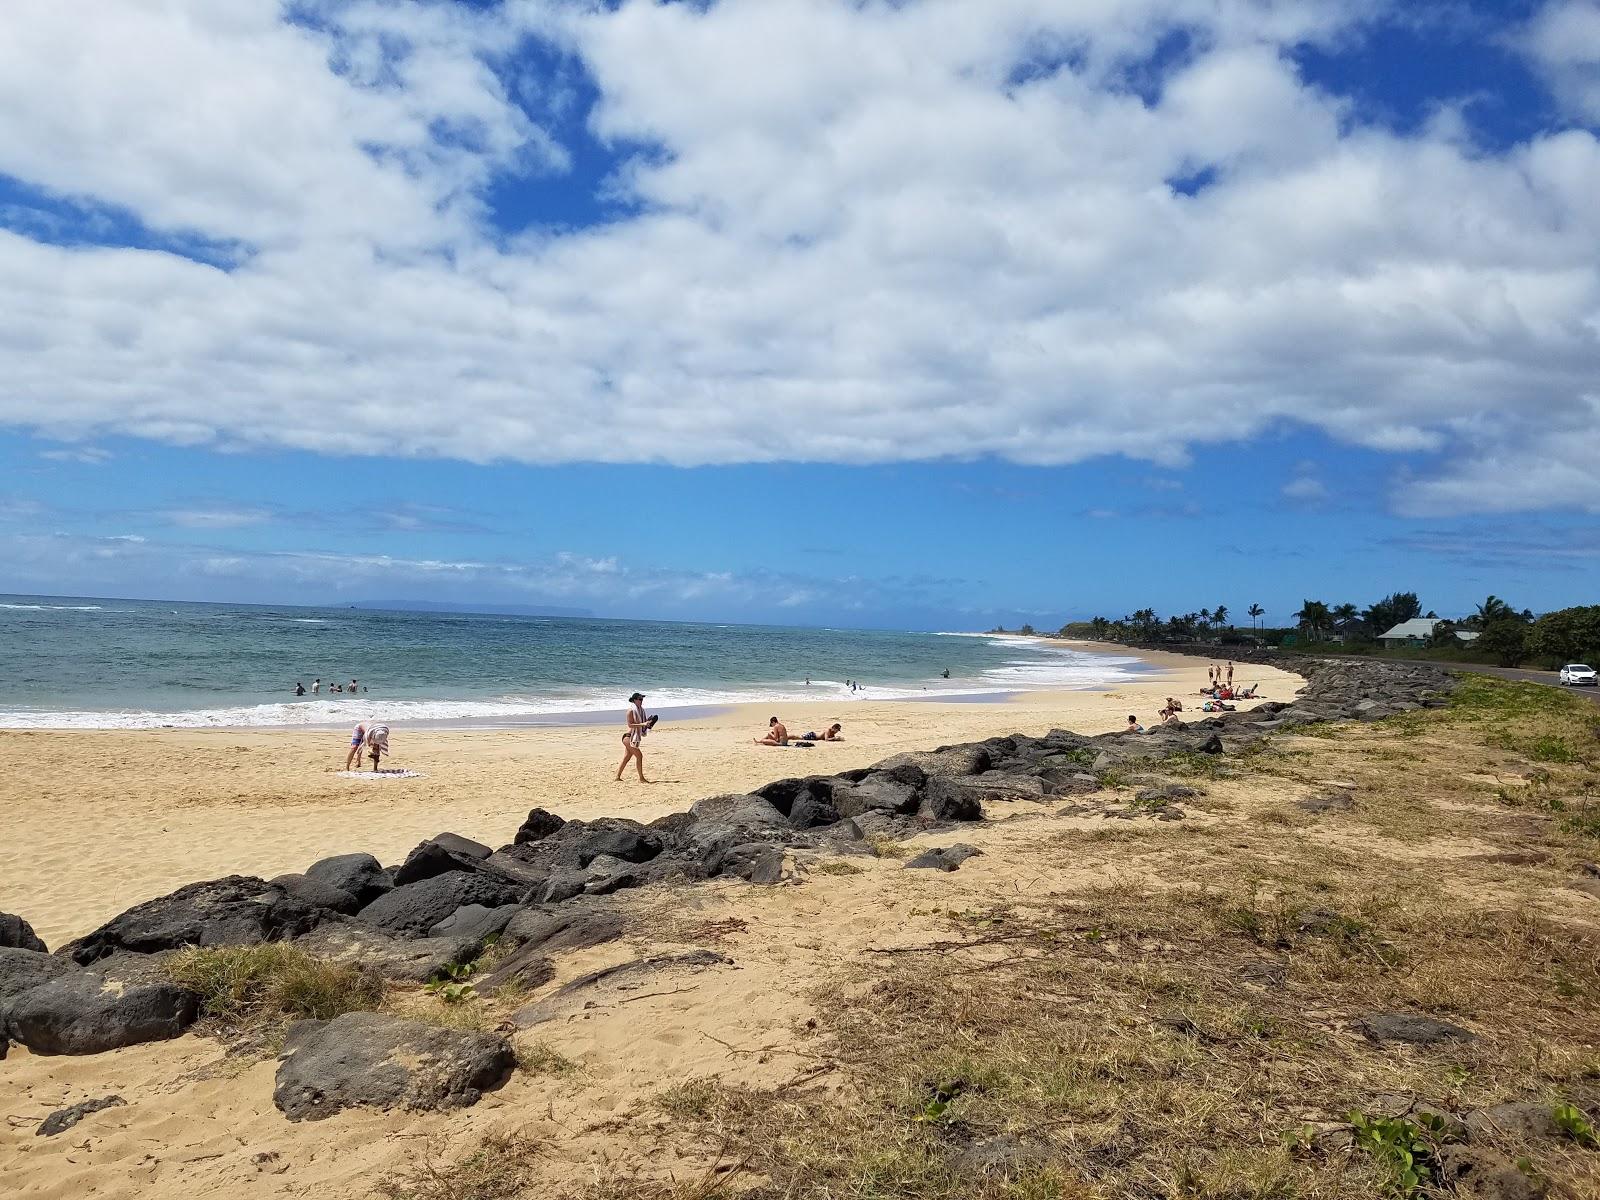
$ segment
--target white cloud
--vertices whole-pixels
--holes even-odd
[[[1310,475],[1301,475],[1287,482],[1281,489],[1281,493],[1286,499],[1307,504],[1315,504],[1326,500],[1329,495],[1326,485],[1317,477]]]
[[[105,449],[92,446],[75,446],[69,447],[48,449],[38,452],[41,458],[52,461],[69,462],[86,465],[101,465],[113,459],[114,455]]]
[[[1600,0],[1552,0],[1539,11],[1520,39],[1522,48],[1544,75],[1558,98],[1576,119],[1600,124]]]
[[[1410,488],[1404,503],[1481,508],[1479,481],[1501,461],[1554,462],[1569,477],[1557,503],[1600,508],[1600,473],[1582,440],[1540,440],[1589,420],[1600,336],[1600,142],[1573,129],[1490,155],[1441,125],[1409,138],[1372,128],[1298,78],[1285,47],[1346,36],[1377,4],[1318,0],[928,0],[916,5],[800,0],[586,6],[528,0],[483,10],[451,5],[315,2],[316,28],[286,25],[273,1],[130,0],[86,23],[68,4],[13,0],[0,17],[0,171],[42,188],[126,210],[155,230],[244,247],[230,271],[145,249],[67,249],[0,232],[0,422],[66,440],[120,433],[181,444],[549,462],[879,461],[989,455],[1049,465],[1117,453],[1176,467],[1196,444],[1241,439],[1292,421],[1383,452],[1445,452],[1441,473]],[[514,163],[560,172],[567,155],[511,98],[541,91],[505,84],[522,37],[549,37],[586,66],[602,96],[591,128],[621,148],[644,142],[613,183],[639,213],[593,228],[501,239],[483,226],[482,186]],[[1129,85],[1175,30],[1192,40],[1148,104]],[[1165,181],[1207,168],[1216,181],[1193,197]],[[1504,491],[1509,506],[1547,504],[1551,488]]]
[[[273,519],[273,514],[266,509],[231,507],[213,507],[209,508],[190,508],[166,510],[155,515],[168,523],[185,529],[208,530],[232,529],[265,524]]]

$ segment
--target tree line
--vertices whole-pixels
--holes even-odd
[[[1115,620],[1098,615],[1090,621],[1066,623],[1057,636],[1126,643],[1211,641],[1223,645],[1284,644],[1292,633],[1300,644],[1308,647],[1336,643],[1349,652],[1372,652],[1378,648],[1377,639],[1396,626],[1420,617],[1438,621],[1426,642],[1428,649],[1457,657],[1470,652],[1473,657],[1512,666],[1536,660],[1552,665],[1573,661],[1600,661],[1600,605],[1566,608],[1537,616],[1492,594],[1470,612],[1454,618],[1439,618],[1435,611],[1425,611],[1417,592],[1395,591],[1366,606],[1306,599],[1291,616],[1293,624],[1269,628],[1263,620],[1268,611],[1255,602],[1243,611],[1251,620],[1248,632],[1237,627],[1226,604],[1162,618],[1153,608],[1142,608]],[[1468,643],[1455,635],[1464,630],[1478,635]]]

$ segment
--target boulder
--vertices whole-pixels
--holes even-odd
[[[416,846],[407,856],[403,863],[393,871],[393,881],[397,888],[453,872],[474,872],[488,855],[480,857],[455,851],[434,839],[427,839]]]
[[[457,834],[446,832],[435,835],[430,841],[452,853],[474,860],[480,861],[489,857],[492,852],[490,847]]]
[[[478,864],[478,870],[486,875],[531,891],[542,885],[550,876],[552,868],[540,855],[534,854],[531,861],[515,856],[521,847],[514,845],[495,852]],[[537,846],[539,843],[524,843],[523,846]]]
[[[722,841],[709,846],[701,859],[700,870],[705,877],[736,877],[751,882],[767,884],[780,882],[784,876],[785,854],[783,846],[767,842],[736,842],[732,844]]]
[[[697,800],[689,810],[694,820],[693,834],[698,838],[703,836],[702,831],[709,831],[711,836],[722,836],[731,830],[778,829],[788,827],[789,822],[781,811],[766,799],[758,795],[723,795]]]
[[[296,941],[296,945],[317,958],[362,968],[386,979],[404,982],[422,983],[434,979],[453,966],[473,960],[481,950],[483,939],[468,937],[433,937],[409,939],[382,932],[351,922],[328,922]]]
[[[1331,789],[1298,800],[1295,805],[1304,811],[1320,814],[1324,813],[1352,811],[1357,805],[1351,791],[1339,789]]]
[[[983,812],[980,788],[972,786],[970,781],[935,776],[930,782],[919,805],[918,814],[933,821],[953,821],[966,822],[982,820]]]
[[[452,871],[437,876],[396,887],[359,911],[357,918],[371,927],[402,936],[423,937],[436,925],[466,905],[477,904],[492,907],[517,903],[522,899],[522,888],[476,872]]]
[[[117,1094],[86,1100],[50,1113],[36,1130],[36,1136],[56,1136],[74,1127],[86,1116],[109,1108],[126,1106],[126,1101]]]
[[[872,811],[889,813],[908,814],[915,812],[920,804],[923,789],[885,774],[873,774],[855,784],[834,789],[833,804],[842,817],[853,817]]]
[[[907,752],[890,757],[875,765],[875,770],[891,771],[898,767],[911,766],[921,771],[928,778],[972,776],[990,769],[994,756],[985,744],[968,744],[941,748],[930,752]]]
[[[545,840],[558,847],[563,856],[569,856],[578,867],[585,867],[597,856],[608,855],[634,863],[647,862],[661,853],[666,844],[659,833],[637,822],[621,818],[601,818],[590,822],[569,820]]]
[[[362,906],[354,894],[332,885],[303,874],[285,874],[268,881],[270,886],[275,887],[313,907],[344,915],[352,915]]]
[[[49,952],[46,944],[37,936],[29,923],[21,917],[14,914],[0,912],[0,949],[21,949],[44,953]]]
[[[559,830],[565,823],[564,819],[542,808],[537,807],[532,809],[514,835],[514,844],[522,844],[542,840]]]
[[[804,830],[831,825],[841,820],[841,815],[829,800],[824,800],[812,793],[808,793],[796,799],[789,812],[789,825],[795,830]]]
[[[120,954],[96,967],[67,973],[11,998],[7,1023],[9,1036],[39,1055],[77,1055],[98,1053],[130,1045],[178,1037],[197,1018],[198,997],[167,978],[159,959]]]
[[[511,1045],[498,1035],[444,1028],[375,1013],[348,1013],[330,1020],[300,1020],[289,1027],[273,1094],[274,1103],[291,1121],[323,1119],[347,1108],[437,1110],[463,1107],[476,1103],[485,1091],[496,1089],[510,1077],[516,1060]]]
[[[648,880],[648,867],[608,855],[602,855],[591,859],[584,871],[585,879],[583,891],[591,895],[607,895],[621,889],[639,886]]]
[[[16,948],[0,948],[0,1032],[3,1032],[5,1004],[8,1000],[46,982],[81,969],[69,959],[33,950]]]
[[[1420,1046],[1429,1046],[1448,1041],[1472,1040],[1475,1035],[1459,1025],[1418,1014],[1386,1012],[1372,1014],[1357,1020],[1357,1027],[1371,1040],[1378,1043],[1399,1043]]]
[[[626,928],[625,917],[595,902],[584,901],[558,908],[526,907],[513,916],[502,935],[501,945],[537,949],[545,953],[586,948],[612,941],[622,936]]]
[[[60,950],[85,966],[119,951],[152,954],[185,946],[248,945],[293,938],[310,930],[323,920],[327,913],[256,877],[233,876],[188,885],[166,896],[136,906]]]
[[[590,881],[586,871],[558,871],[549,876],[545,882],[535,893],[533,899],[541,904],[557,903],[581,895]]]
[[[957,843],[947,847],[926,850],[907,861],[905,865],[906,869],[934,869],[946,872],[953,872],[968,858],[981,854],[977,848],[965,843]]]
[[[352,853],[322,859],[308,867],[304,873],[306,877],[331,886],[354,895],[360,905],[365,905],[394,887],[392,874],[384,869],[372,855],[363,853]]]
[[[500,934],[515,914],[521,910],[521,906],[515,904],[490,907],[479,904],[470,904],[464,906],[430,928],[428,938],[451,938],[476,940],[480,944],[490,938]]]

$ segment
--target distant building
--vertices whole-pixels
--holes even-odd
[[[1427,644],[1442,621],[1435,618],[1414,618],[1395,626],[1377,638],[1384,646],[1421,646]],[[1469,643],[1480,637],[1478,632],[1465,630],[1455,630],[1455,636],[1460,642]]]

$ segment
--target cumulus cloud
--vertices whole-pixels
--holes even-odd
[[[1523,49],[1548,78],[1556,95],[1576,119],[1600,124],[1600,0],[1551,0],[1536,15],[1520,40]]]
[[[1177,467],[1193,448],[1295,423],[1385,453],[1439,456],[1397,501],[1410,509],[1476,509],[1502,465],[1548,464],[1570,483],[1500,488],[1501,507],[1600,506],[1592,443],[1557,436],[1592,421],[1600,338],[1600,146],[1588,129],[1559,130],[1494,154],[1439,126],[1404,137],[1374,126],[1300,77],[1289,51],[1359,35],[1379,0],[1007,0],[845,4],[842,0],[730,0],[708,5],[520,0],[493,8],[388,2],[128,0],[90,23],[52,0],[12,0],[0,22],[0,171],[52,195],[165,233],[239,247],[224,266],[164,250],[68,246],[0,230],[0,422],[62,439],[124,434],[182,444],[531,462],[863,462],[981,456],[1052,465],[1117,454]],[[521,188],[528,206],[573,159],[562,139],[596,138],[617,157],[606,190],[627,203],[618,219],[574,230],[555,220],[512,237],[494,225],[488,188]],[[578,65],[599,97],[581,132],[555,119],[566,99],[521,77],[554,57]]]

